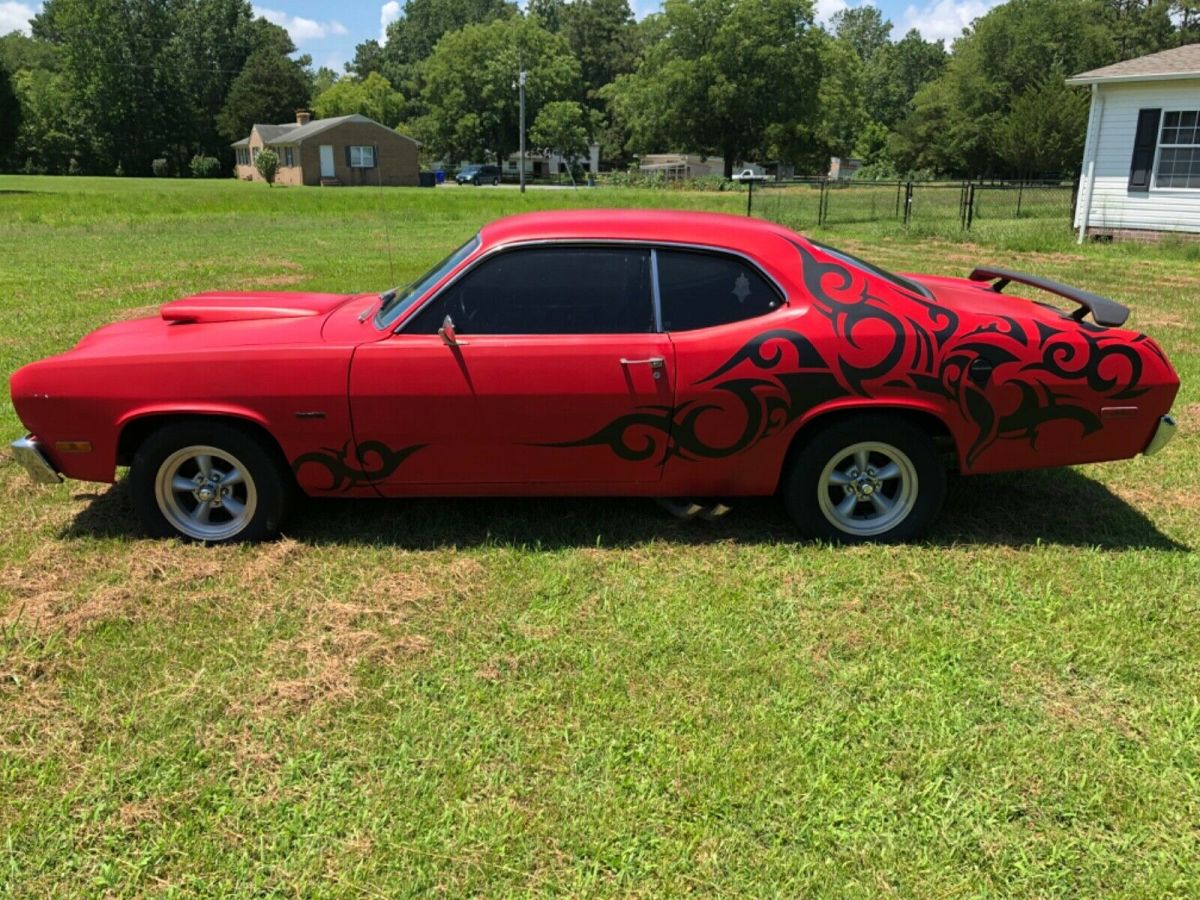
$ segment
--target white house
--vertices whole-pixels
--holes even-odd
[[[1067,84],[1091,87],[1091,104],[1075,218],[1080,243],[1089,235],[1152,239],[1164,232],[1200,233],[1200,42],[1114,64],[1067,78]]]

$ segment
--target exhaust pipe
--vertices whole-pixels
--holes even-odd
[[[694,499],[682,498],[655,498],[656,503],[672,515],[682,520],[691,520],[699,517],[707,521],[712,521],[727,514],[732,508],[721,502],[703,503]]]

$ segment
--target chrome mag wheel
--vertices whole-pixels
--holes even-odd
[[[906,454],[893,445],[878,441],[865,441],[850,445],[832,456],[822,470],[817,484],[818,504],[821,512],[830,524],[846,534],[862,538],[880,535],[894,528],[911,513],[917,501],[918,483],[916,467]]]
[[[170,454],[159,467],[155,481],[155,498],[159,509],[171,526],[194,540],[217,541],[231,538],[245,529],[254,516],[259,502],[256,487],[247,467],[230,452],[212,446],[196,445],[182,448]]]

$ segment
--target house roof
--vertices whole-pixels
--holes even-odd
[[[1200,78],[1200,42],[1183,46],[1127,60],[1107,66],[1074,75],[1066,79],[1068,84],[1077,85]]]
[[[414,139],[399,133],[376,121],[360,114],[348,115],[314,120],[302,126],[291,126],[290,130],[285,133],[271,139],[264,138],[264,143],[277,144],[299,144],[308,139],[316,136],[345,123],[352,122],[373,125],[416,143]]]
[[[265,145],[297,145],[306,140],[347,122],[354,122],[374,125],[405,139],[419,144],[415,139],[395,131],[376,121],[359,114],[349,115],[313,120],[304,125],[289,123],[276,125],[270,124],[254,124],[252,131],[256,129]],[[249,138],[232,143],[232,147],[248,146]]]
[[[285,135],[292,133],[301,128],[295,123],[287,123],[285,124],[255,124],[252,130],[257,130],[264,144],[267,144],[275,142]]]

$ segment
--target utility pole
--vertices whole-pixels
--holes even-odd
[[[522,69],[519,73],[518,83],[519,95],[519,169],[520,189],[521,193],[525,193],[525,97],[526,71]]]

